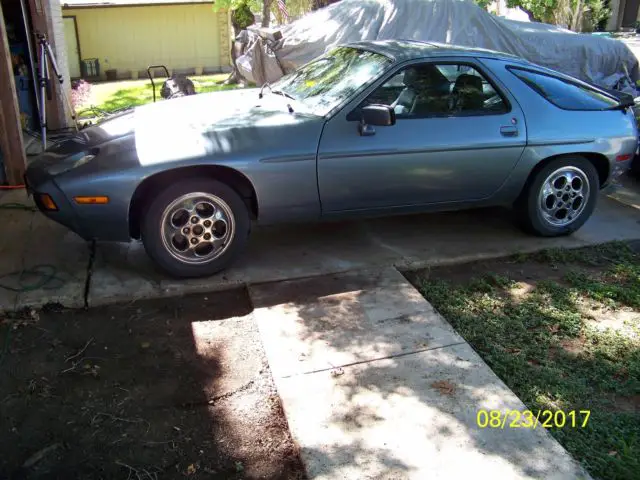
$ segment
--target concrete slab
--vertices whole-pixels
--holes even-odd
[[[133,242],[128,244],[110,244],[97,243],[91,280],[88,302],[90,306],[96,306],[124,300],[155,298],[162,296],[159,286],[159,282],[162,277],[156,270],[139,242]]]
[[[87,245],[76,235],[37,212],[17,209],[0,209],[0,223],[3,233],[0,237],[0,276],[10,275],[1,279],[0,283],[12,287],[34,286],[54,275],[43,287],[21,293],[16,293],[0,287],[0,311],[28,305],[36,307],[51,302],[59,302],[71,307],[82,306],[84,302],[84,291],[89,252]],[[4,192],[0,198],[0,205],[18,204],[34,208],[33,199],[27,196],[23,190],[13,190],[8,192]],[[19,274],[35,268],[38,273],[32,274]]]
[[[640,210],[640,180],[629,176],[625,176],[620,179],[618,187],[607,196],[619,202],[634,208]]]
[[[142,296],[157,296],[214,291],[245,283],[257,283],[346,271],[366,267],[372,264],[391,264],[396,254],[392,252],[382,252],[374,245],[363,241],[361,227],[358,222],[340,222],[329,225],[325,224],[286,225],[254,228],[246,253],[226,271],[209,278],[201,279],[178,280],[170,278],[158,271],[147,256],[140,241],[128,245],[98,244],[93,280],[89,301],[91,305],[111,302],[115,298],[130,298],[132,290]]]
[[[240,284],[251,284],[338,273],[354,270],[392,266],[406,269],[499,256],[516,252],[528,252],[551,247],[575,247],[615,240],[640,238],[640,210],[624,205],[603,195],[592,219],[574,236],[554,239],[542,239],[524,234],[514,224],[509,210],[493,209],[315,224],[276,226],[255,229],[245,254],[227,271],[206,279],[172,280],[155,268],[139,242],[128,244],[99,244],[97,248],[88,303],[93,306],[135,298],[149,298],[219,290]],[[66,280],[62,288],[41,289],[18,296],[0,289],[0,310],[55,301],[70,306],[82,306],[89,253],[83,241],[38,213],[0,209],[0,223],[11,235],[0,235],[0,275],[21,269],[23,265],[52,264]],[[31,202],[21,190],[2,195],[0,202]]]
[[[28,270],[35,269],[41,271],[45,275],[53,274],[53,278],[42,287],[35,290],[21,293],[18,297],[18,304],[38,307],[48,303],[56,302],[61,303],[68,307],[82,307],[84,303],[84,295],[90,251],[89,244],[64,227],[37,213],[33,217],[29,234],[23,239],[25,247],[24,254],[23,269]],[[33,280],[38,281],[39,277]]]
[[[16,274],[21,271],[22,267],[24,250],[23,240],[29,231],[33,215],[32,213],[18,210],[0,210],[0,228],[2,232],[0,236],[0,285],[4,285],[10,288],[15,288],[19,286],[19,279]],[[17,293],[5,288],[0,288],[0,311],[10,309],[12,309],[17,299]],[[5,202],[0,201],[0,205]]]
[[[400,268],[420,268],[425,266],[494,257],[517,252],[529,252],[552,247],[576,247],[616,240],[640,239],[640,211],[602,195],[595,214],[580,231],[569,237],[544,239],[523,234],[515,225],[510,210],[492,209],[383,218],[368,220],[254,228],[246,253],[225,272],[206,279],[174,280],[157,271],[138,242],[127,245],[102,244],[98,246],[89,301],[92,306],[132,297],[141,298],[219,290],[238,284],[269,282],[386,266],[396,266]]]
[[[10,288],[18,288],[20,283],[19,273],[22,269],[24,254],[24,240],[29,234],[34,213],[19,209],[6,209],[7,204],[21,204],[31,208],[34,204],[27,196],[23,190],[0,190],[0,207],[5,206],[4,208],[0,208],[0,285],[4,285]],[[0,311],[13,309],[18,297],[17,293],[8,289],[0,287]]]
[[[363,272],[252,286],[250,292],[262,338],[273,374],[282,377],[330,369],[334,367],[465,342],[448,323],[444,322],[418,292],[393,267],[379,271]]]
[[[480,428],[477,423],[478,410],[524,411],[526,407],[499,379],[473,350],[398,272],[387,269],[378,273],[350,274],[250,287],[254,312],[265,350],[293,437],[297,442],[310,479],[335,479],[390,478],[396,479],[455,478],[538,478],[553,479],[588,478],[581,468],[551,436],[541,429],[511,428],[500,429]]]
[[[526,407],[491,371],[467,344],[463,344],[414,354],[343,367],[341,375],[336,376],[327,371],[275,379],[292,435],[300,447],[301,456],[311,479],[377,479],[522,479],[526,478],[557,479],[589,478],[564,449],[543,429],[508,428],[502,429],[480,428],[477,423],[477,411],[491,409],[524,411]],[[432,385],[445,381],[456,388],[450,396]]]

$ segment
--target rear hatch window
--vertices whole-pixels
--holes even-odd
[[[568,80],[532,70],[510,67],[508,70],[541,96],[559,108],[567,110],[606,110],[619,108],[623,106],[620,100],[614,96],[581,83],[575,83]]]

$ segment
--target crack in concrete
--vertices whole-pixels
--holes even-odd
[[[89,307],[89,297],[91,286],[91,281],[93,273],[93,266],[95,258],[96,250],[96,244],[95,240],[91,240],[89,247],[89,256],[86,273],[84,292],[84,308],[86,311]]]
[[[347,367],[369,363],[381,360],[404,357],[405,356],[421,353],[429,351],[433,351],[459,345],[464,345],[467,343],[463,341],[435,347],[427,347],[427,348],[380,357],[357,361],[340,365],[318,369],[311,371],[281,376],[278,377],[284,379],[302,375],[307,375],[324,372],[335,370],[342,368]]]

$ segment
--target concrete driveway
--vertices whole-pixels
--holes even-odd
[[[224,289],[237,284],[253,284],[378,267],[395,266],[402,270],[556,247],[576,247],[616,240],[640,239],[640,202],[638,185],[629,181],[614,197],[602,195],[595,214],[579,232],[569,237],[546,239],[526,235],[515,226],[511,212],[501,209],[491,209],[435,214],[416,215],[358,221],[264,227],[254,229],[247,252],[229,271],[209,278],[178,281],[167,277],[155,269],[139,242],[128,244],[98,244],[94,256],[85,242],[38,213],[16,210],[0,210],[3,234],[0,238],[0,275],[40,267],[36,276],[26,275],[21,281],[28,291],[16,292],[0,289],[0,310],[58,302],[66,306],[98,305],[118,301]],[[0,202],[30,202],[22,191],[2,195]],[[0,279],[0,283],[18,286],[16,276]],[[54,277],[39,287],[39,282],[50,273]]]
[[[292,435],[298,446],[309,477],[317,480],[402,479],[572,479],[591,478],[544,428],[480,428],[477,415],[481,410],[525,411],[526,407],[496,375],[472,348],[395,268],[372,270],[251,286],[249,292],[254,309],[253,314]]]
[[[237,284],[248,284],[253,314],[288,423],[310,477],[321,479],[460,477],[589,479],[588,474],[542,429],[480,429],[475,416],[480,409],[525,410],[525,406],[421,295],[393,267],[408,269],[556,247],[576,247],[616,240],[640,239],[640,202],[637,185],[630,184],[611,196],[602,195],[595,215],[577,234],[567,238],[545,239],[528,236],[515,227],[509,211],[495,209],[309,225],[293,225],[255,229],[247,252],[229,271],[207,279],[179,281],[169,279],[156,271],[138,242],[126,245],[99,244],[94,253],[78,238],[34,211],[0,210],[3,232],[11,232],[0,237],[0,275],[13,271],[28,273],[20,278],[1,278],[0,283],[15,285],[21,292],[0,289],[0,310],[56,302],[69,306],[98,305],[112,302],[224,289]],[[0,203],[27,200],[20,194],[0,197]]]

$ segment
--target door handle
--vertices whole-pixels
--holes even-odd
[[[503,136],[508,137],[513,137],[518,135],[518,128],[515,126],[501,126],[500,128],[500,132]]]

